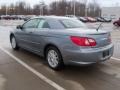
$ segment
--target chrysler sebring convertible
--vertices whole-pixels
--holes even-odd
[[[14,50],[19,50],[17,49],[22,48],[39,55],[45,57],[46,60],[51,69],[57,70],[61,69],[63,66],[68,64],[68,65],[72,64],[73,65],[90,65],[96,63],[102,62],[108,60],[113,55],[113,51],[114,47],[111,41],[111,37],[110,32],[102,30],[91,29],[87,28],[87,26],[80,21],[76,19],[72,19],[67,17],[49,16],[43,16],[39,17],[31,18],[31,19],[27,21],[22,25],[17,26],[15,30],[11,31],[10,35],[10,39],[11,45]]]

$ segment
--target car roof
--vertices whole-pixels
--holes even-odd
[[[38,16],[36,17],[31,18],[33,19],[38,18],[51,19],[57,19],[55,20],[64,19],[71,19],[69,17],[59,16]]]

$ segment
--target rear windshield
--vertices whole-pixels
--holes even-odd
[[[76,19],[63,19],[58,21],[60,21],[60,22],[64,27],[65,28],[84,28],[82,27],[86,28],[86,25],[80,21]]]
[[[47,19],[47,20],[49,24],[51,29],[64,29],[77,28],[87,28],[87,26],[83,23],[80,21],[76,19],[70,19],[72,18],[68,19]]]

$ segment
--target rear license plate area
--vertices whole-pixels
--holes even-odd
[[[109,50],[105,51],[103,53],[103,58],[107,56],[109,56],[110,52],[109,54]]]

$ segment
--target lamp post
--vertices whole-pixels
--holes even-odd
[[[76,1],[74,0],[74,6],[73,4],[74,10],[74,17],[76,14]]]
[[[76,13],[76,0],[71,0],[71,12],[73,9],[73,14],[75,17]]]
[[[66,16],[68,13],[68,7],[66,5]]]
[[[85,17],[89,16],[88,15],[88,5],[87,7],[88,0],[85,0]]]
[[[12,15],[15,15],[15,8],[10,8],[9,10],[11,11]]]
[[[85,10],[85,17],[89,16],[88,15],[88,9],[90,8],[86,7]]]
[[[45,14],[43,12],[45,11],[43,10],[45,5],[43,1],[41,2],[40,3],[40,15],[41,15]]]
[[[6,5],[5,11],[7,17],[8,14],[8,7]]]

